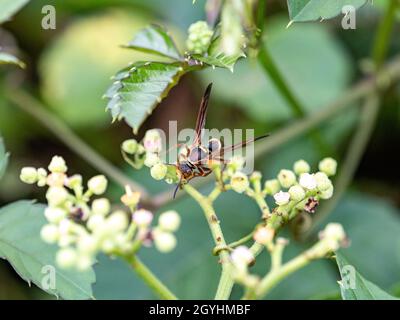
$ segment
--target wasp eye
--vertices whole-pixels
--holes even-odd
[[[210,153],[217,153],[221,148],[221,143],[218,139],[212,138],[214,139],[210,139],[208,143],[208,148]]]
[[[207,150],[201,147],[194,147],[190,152],[189,156],[189,160],[192,162],[196,162],[200,161],[204,159],[208,156],[208,154]]]

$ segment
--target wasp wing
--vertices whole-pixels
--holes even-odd
[[[212,83],[210,83],[207,87],[201,101],[199,110],[196,122],[195,131],[195,136],[193,144],[194,145],[200,144],[202,133],[203,130],[205,125],[207,113],[209,99],[210,97],[212,87]]]

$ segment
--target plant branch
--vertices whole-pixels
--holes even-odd
[[[156,295],[162,299],[169,300],[177,300],[177,297],[157,278],[147,267],[136,255],[131,255],[130,257],[126,257],[125,260],[129,263],[132,268],[143,280],[148,286]]]
[[[87,144],[83,141],[66,125],[57,117],[46,109],[42,104],[25,91],[13,89],[15,90],[9,90],[8,99],[23,111],[30,115],[43,125],[73,151],[80,156],[98,170],[103,173],[115,182],[123,187],[128,184],[133,190],[142,192],[142,199],[146,202],[149,198],[148,194],[145,188],[125,175],[125,174],[103,157]]]

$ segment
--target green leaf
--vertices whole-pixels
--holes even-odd
[[[30,1],[28,0],[1,0],[0,3],[0,23],[4,23],[3,22],[8,20],[19,10],[26,4]]]
[[[188,71],[181,63],[173,63],[171,64],[159,62],[137,62],[117,73],[114,78],[115,82],[108,90],[104,96],[109,99],[107,107],[111,112],[113,119],[119,119],[124,118],[127,123],[132,127],[136,134],[140,126],[144,121],[152,112],[156,105],[161,102],[164,97],[166,97],[171,88],[175,86],[184,73]]]
[[[19,201],[8,205],[0,209],[0,257],[7,259],[19,275],[30,284],[32,282],[48,293],[64,299],[90,299],[93,297],[91,285],[95,282],[95,275],[93,270],[82,272],[60,269],[56,266],[55,257],[58,247],[47,244],[40,239],[40,232],[41,228],[46,222],[43,212],[45,207],[42,205],[34,204],[30,201]],[[43,288],[42,281],[46,284],[45,277],[50,274],[42,268],[46,266],[52,266],[55,270],[55,288]]]
[[[289,15],[292,22],[299,22],[312,21],[324,19],[329,19],[334,17],[342,13],[342,8],[347,5],[351,5],[357,9],[363,5],[368,1],[366,0],[288,0],[287,3],[288,3]]]
[[[160,26],[156,25],[150,25],[137,33],[132,41],[128,43],[127,48],[131,48],[140,51],[153,54],[159,55],[164,57],[168,57],[177,60],[181,60],[182,58],[173,40],[166,29]]]
[[[13,64],[18,66],[22,68],[25,68],[25,64],[17,58],[14,56],[10,54],[2,52],[0,52],[0,64]]]
[[[222,53],[221,53],[213,55],[207,56],[198,55],[198,54],[191,55],[191,57],[208,65],[212,67],[217,67],[229,69],[232,73],[233,72],[236,62],[241,58],[247,56],[243,53],[237,55],[229,56],[228,56]]]
[[[3,139],[0,135],[0,180],[4,174],[5,171],[8,163],[8,160],[9,154],[7,153],[6,152],[3,140]]]
[[[339,283],[341,291],[342,297],[345,300],[397,300],[397,298],[387,293],[374,284],[364,278],[361,274],[357,272],[352,265],[348,263],[348,262],[341,253],[337,252],[336,255],[336,259],[337,263],[342,279]],[[352,271],[353,269],[355,272],[353,275]],[[351,279],[352,276],[356,278]]]

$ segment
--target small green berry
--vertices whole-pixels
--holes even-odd
[[[288,191],[290,195],[290,198],[295,201],[300,201],[304,199],[306,194],[304,189],[299,185],[295,185],[291,187],[290,187]]]
[[[198,54],[202,54],[206,52],[209,46],[213,33],[212,29],[208,26],[207,22],[203,21],[198,21],[190,26],[188,30],[188,37],[186,41],[186,44],[189,51]]]
[[[282,187],[287,188],[288,188],[294,184],[295,182],[296,184],[296,177],[293,171],[284,169],[280,171],[278,175],[278,179]]]
[[[334,160],[333,158],[327,157],[329,158],[325,158],[319,162],[319,170],[323,172],[328,176],[332,176],[336,174],[337,164],[336,160]]]
[[[299,160],[294,163],[294,168],[293,166],[294,172],[298,175],[299,175],[303,173],[306,173],[310,172],[310,165],[304,160]]]
[[[264,185],[264,190],[267,194],[272,195],[280,191],[281,186],[278,180],[276,179],[270,179],[272,180],[267,180]]]

